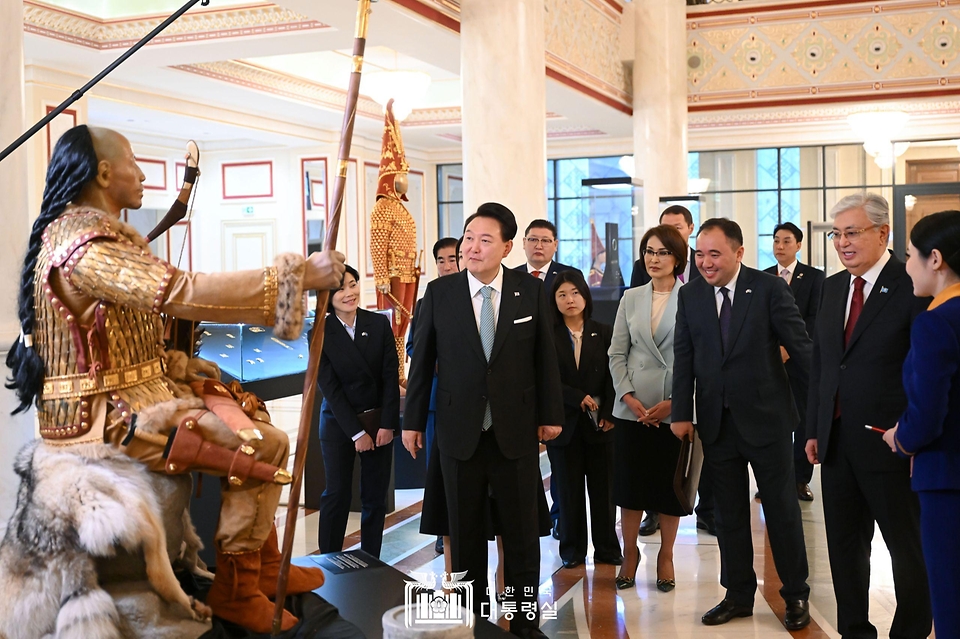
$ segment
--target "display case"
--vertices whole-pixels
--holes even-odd
[[[261,399],[268,400],[300,394],[303,388],[304,378],[309,355],[308,335],[313,326],[314,317],[307,317],[301,334],[296,340],[286,341],[275,337],[271,328],[250,324],[200,323],[200,335],[197,342],[198,356],[215,363],[220,367],[223,380],[227,382],[235,380],[240,382],[245,389],[258,395]]]

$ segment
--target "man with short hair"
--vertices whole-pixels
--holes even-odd
[[[679,205],[672,205],[663,210],[659,218],[659,224],[674,226],[689,246],[689,238],[692,234],[695,226],[692,214],[686,207]],[[630,288],[644,285],[652,279],[646,271],[645,263],[642,257],[634,262],[633,272],[631,277]],[[694,265],[695,261],[694,251],[691,247],[689,258],[683,274],[677,276],[683,282],[689,282],[700,277],[700,273]]]
[[[544,290],[549,298],[553,280],[557,273],[566,270],[571,270],[573,267],[553,261],[558,247],[557,231],[555,225],[546,219],[535,219],[529,224],[524,233],[523,242],[523,249],[526,256],[526,262],[514,269],[523,272],[530,273],[544,282]]]
[[[501,265],[512,248],[517,229],[513,213],[503,205],[487,202],[466,220],[462,244],[466,271],[430,282],[422,302],[414,345],[403,427],[403,444],[413,456],[422,448],[432,377],[437,370],[437,438],[449,516],[453,571],[466,571],[465,580],[474,582],[474,613],[485,616],[487,597],[487,532],[488,496],[492,493],[498,520],[508,524],[502,529],[506,603],[516,611],[510,623],[512,632],[522,637],[545,637],[538,627],[537,595],[539,583],[540,555],[537,494],[542,488],[539,466],[539,442],[559,436],[564,415],[560,377],[553,338],[555,314],[544,295],[542,282]]]
[[[769,267],[766,272],[783,278],[789,285],[796,304],[804,320],[808,336],[813,337],[822,286],[825,276],[823,271],[798,261],[797,254],[802,249],[803,231],[792,222],[784,222],[774,228],[773,247],[777,265]],[[805,452],[806,436],[806,409],[808,390],[807,378],[783,351],[785,365],[800,418],[800,422],[794,434],[794,466],[798,499],[805,501],[813,501],[814,497],[809,485],[813,472],[813,466],[808,460]]]
[[[734,221],[716,217],[702,224],[697,241],[696,260],[703,277],[680,288],[677,312],[671,430],[680,438],[692,436],[694,407],[696,401],[697,429],[703,445],[705,467],[709,467],[718,516],[716,522],[721,559],[721,584],[727,589],[723,601],[701,617],[705,625],[721,625],[735,618],[751,616],[757,587],[749,503],[748,463],[764,496],[764,512],[769,542],[786,606],[784,625],[791,632],[806,627],[810,623],[808,569],[800,511],[793,482],[792,457],[792,434],[799,420],[780,353],[781,344],[804,372],[809,368],[811,342],[785,280],[741,265],[744,252],[742,230]]]
[[[902,380],[902,367],[910,346],[912,320],[927,307],[930,298],[916,298],[904,264],[886,250],[890,233],[888,203],[878,195],[867,193],[844,197],[832,209],[833,227],[830,235],[844,270],[825,280],[815,330],[807,416],[807,453],[810,463],[821,463],[822,500],[829,558],[837,603],[838,629],[844,639],[874,639],[878,631],[869,621],[870,558],[874,531],[878,525],[891,558],[897,604],[889,636],[901,639],[918,639],[931,634],[932,614],[927,578],[921,546],[918,497],[911,489],[909,462],[891,453],[876,430],[894,427],[908,404]]]
[[[527,259],[526,263],[514,268],[515,270],[528,273],[544,282],[544,290],[550,304],[555,304],[554,300],[550,299],[553,281],[557,273],[567,270],[573,270],[573,267],[552,261],[558,247],[556,226],[546,219],[535,219],[526,228],[523,240],[523,248]],[[554,482],[552,474],[554,456],[558,454],[553,447],[548,447],[547,452],[551,467],[551,479],[549,488],[552,504],[550,510],[550,516],[552,523],[552,536],[559,541],[559,482]]]
[[[442,277],[460,272],[457,251],[459,240],[453,236],[439,239],[433,246],[433,253],[438,273],[438,277]],[[426,438],[425,447],[428,466],[430,458],[435,431],[437,378],[434,374],[430,398],[426,429]],[[413,355],[413,338],[415,334],[416,324],[422,300],[418,300],[413,317],[410,324],[409,334],[406,344],[406,352],[408,357],[412,359]],[[434,547],[437,554],[442,554],[444,550],[443,535],[438,535]]]

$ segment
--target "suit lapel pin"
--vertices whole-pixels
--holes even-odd
[[[881,287],[880,292],[883,293],[887,293],[889,289],[886,287]]]
[[[519,291],[515,291],[514,294],[515,297],[519,297],[520,296],[520,292]]]
[[[592,332],[594,333],[591,333],[591,337],[596,337],[598,334],[596,332]]]
[[[803,273],[799,273],[796,275],[797,279],[801,279],[803,277]]]
[[[752,289],[747,289],[746,288],[745,293],[748,294],[752,293]]]
[[[367,337],[368,335],[368,333],[364,331],[365,332],[361,332],[361,336],[363,337]]]

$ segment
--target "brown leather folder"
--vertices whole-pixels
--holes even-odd
[[[692,440],[686,439],[682,440],[680,453],[675,471],[673,484],[676,497],[687,514],[693,514],[703,461],[703,453],[702,444],[695,430]]]

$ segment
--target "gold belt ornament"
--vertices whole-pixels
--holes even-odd
[[[45,378],[40,399],[45,400],[66,399],[71,398],[78,399],[82,397],[132,387],[162,377],[163,373],[160,358],[146,362],[103,371],[98,371],[94,377],[84,373],[70,375],[49,377]]]

